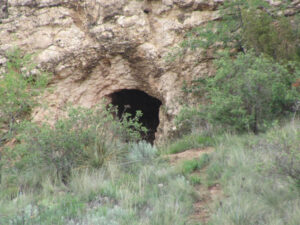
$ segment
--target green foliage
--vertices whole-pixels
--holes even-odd
[[[184,174],[188,174],[195,171],[195,170],[199,170],[203,168],[207,165],[208,165],[209,161],[209,155],[207,154],[203,154],[198,160],[197,158],[190,160],[184,161],[182,165],[182,171]]]
[[[3,162],[4,166],[3,173],[3,186],[7,186],[18,187],[17,190],[29,188],[35,188],[39,186],[45,176],[48,175],[67,183],[73,169],[92,168],[98,168],[111,161],[118,161],[125,157],[127,150],[126,142],[136,141],[140,139],[140,132],[145,130],[141,124],[137,123],[139,117],[130,118],[125,116],[122,121],[113,119],[113,108],[105,109],[105,107],[93,110],[79,108],[70,110],[68,118],[61,119],[55,123],[54,127],[49,127],[48,123],[40,126],[32,123],[23,123],[23,133],[19,136],[20,144],[16,145],[13,149],[8,149],[3,152]]]
[[[265,130],[269,125],[296,110],[297,102],[300,98],[300,90],[291,86],[300,76],[300,16],[284,17],[284,11],[290,3],[289,1],[281,2],[280,7],[271,7],[267,1],[259,0],[234,0],[225,2],[220,8],[220,20],[210,22],[205,25],[193,30],[186,35],[186,40],[181,44],[182,49],[188,48],[193,49],[201,48],[205,50],[217,49],[214,62],[217,70],[215,76],[211,78],[200,78],[196,80],[189,86],[184,87],[184,91],[191,92],[202,100],[206,100],[207,105],[202,107],[188,107],[183,109],[177,118],[178,126],[184,134],[193,131],[197,125],[204,130],[220,129],[219,130],[251,131],[256,133]]]
[[[229,55],[225,54],[219,60],[215,61],[217,68],[216,76],[205,79],[200,79],[195,83],[197,90],[200,87],[205,90],[208,103],[198,114],[201,119],[210,123],[216,126],[220,125],[238,131],[251,131],[256,133],[265,129],[275,120],[287,115],[293,111],[295,106],[300,98],[300,93],[296,87],[292,87],[292,83],[300,76],[300,69],[296,64],[290,63],[287,65],[282,65],[269,58],[262,56],[257,57],[254,52],[250,51],[245,54],[242,53],[238,54],[236,59],[232,59]]]
[[[16,123],[20,120],[29,115],[32,108],[37,105],[37,100],[36,98],[44,87],[47,85],[48,79],[48,74],[41,72],[35,69],[35,65],[32,63],[31,58],[32,55],[24,55],[19,49],[15,49],[7,53],[8,60],[5,68],[6,72],[0,75],[0,130],[11,131]],[[1,140],[7,138],[0,132],[0,143],[1,145]]]
[[[176,130],[178,134],[179,137],[185,135],[187,135],[193,132],[200,132],[204,130],[209,130],[208,124],[207,123],[204,119],[203,110],[202,110],[197,107],[195,107],[183,106],[178,115],[175,118]],[[192,91],[195,92],[195,90]],[[201,85],[197,86],[198,87]]]
[[[282,17],[275,19],[270,15],[263,11],[252,10],[242,11],[243,21],[243,36],[244,44],[245,48],[250,49],[254,49],[257,54],[263,53],[268,55],[279,61],[285,60],[286,61],[290,60],[299,61],[300,59],[300,35],[299,18],[294,21],[295,25],[292,24],[291,19],[286,17]]]
[[[193,185],[198,185],[202,183],[201,178],[197,175],[193,175],[193,174],[189,176],[189,182]]]
[[[188,160],[183,162],[182,167],[182,171],[184,174],[188,174],[196,170],[197,168],[198,170],[198,160],[196,159],[192,159],[194,160]]]
[[[264,129],[265,124],[269,123],[275,119],[293,110],[293,107],[300,97],[300,93],[294,88],[292,88],[292,84],[300,74],[299,68],[295,73],[290,73],[287,67],[281,65],[263,56],[255,57],[254,53],[250,52],[246,54],[239,54],[233,62],[231,58],[225,56],[217,61],[218,70],[215,77],[207,80],[208,94],[208,99],[212,103],[208,105],[208,117],[211,123],[219,123],[232,127],[236,130],[250,130],[256,133],[257,132]]]
[[[300,17],[297,15],[290,18],[284,17],[282,12],[287,6],[288,2],[282,2],[281,7],[271,7],[266,1],[260,0],[234,0],[232,1],[224,1],[224,3],[220,8],[220,20],[216,21],[210,22],[205,26],[200,27],[187,34],[187,39],[181,45],[181,47],[194,49],[198,48],[202,48],[206,49],[210,48],[217,49],[223,48],[228,49],[236,49],[240,51],[246,52],[251,49],[255,49],[256,54],[264,53],[272,57],[278,61],[287,60],[300,60],[300,31],[299,26]]]
[[[77,219],[81,215],[84,208],[84,204],[75,197],[70,195],[66,195],[59,199],[53,208],[48,207],[41,203],[42,204],[31,203],[25,206],[21,209],[18,209],[14,218],[3,218],[1,222],[3,222],[6,224],[54,224],[63,225],[65,220],[64,218],[72,218]]]
[[[120,124],[123,129],[120,130],[123,141],[137,141],[141,139],[141,134],[146,134],[148,131],[146,127],[142,126],[142,123],[139,122],[141,117],[143,116],[142,111],[138,110],[137,110],[135,115],[131,115],[130,113],[126,113],[122,114],[122,118],[120,120]],[[108,111],[112,112],[115,114],[117,113],[117,109],[113,109],[111,105]],[[127,132],[130,130],[132,132]]]

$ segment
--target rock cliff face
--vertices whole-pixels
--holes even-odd
[[[46,115],[52,119],[57,119],[61,114],[62,108],[69,102],[73,104],[88,107],[92,107],[100,103],[103,98],[109,99],[111,95],[124,89],[133,89],[142,91],[162,102],[159,111],[159,124],[156,134],[157,138],[168,134],[173,127],[172,120],[179,110],[180,100],[184,97],[181,90],[184,81],[189,82],[196,76],[209,76],[212,72],[211,63],[209,59],[189,53],[179,60],[170,62],[167,57],[173,47],[182,41],[186,31],[209,21],[218,18],[216,9],[221,0],[154,0],[150,1],[130,0],[0,0],[0,64],[6,63],[5,52],[12,47],[17,46],[26,51],[36,53],[35,60],[40,68],[47,70],[53,74],[53,79],[51,83],[51,90],[46,93],[43,99],[49,103],[49,107],[36,109],[33,115],[35,120],[43,119]]]

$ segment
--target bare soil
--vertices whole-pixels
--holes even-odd
[[[211,147],[206,147],[208,148],[200,149],[193,149],[187,150],[183,152],[178,153],[169,155],[168,157],[170,161],[171,164],[174,165],[183,161],[187,160],[191,160],[195,158],[199,158],[202,154],[208,153],[206,154],[213,152],[214,149]]]

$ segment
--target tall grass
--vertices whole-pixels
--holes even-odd
[[[114,109],[108,109],[104,108],[92,109],[74,108],[69,111],[69,117],[58,120],[52,128],[47,124],[38,125],[31,122],[24,122],[20,128],[21,132],[17,137],[19,141],[14,147],[4,149],[2,161],[3,168],[0,172],[2,176],[2,180],[1,187],[7,190],[6,196],[13,198],[20,192],[34,190],[38,190],[41,186],[45,177],[47,178],[51,177],[53,181],[58,179],[67,184],[73,169],[79,170],[87,168],[99,168],[104,166],[111,161],[122,161],[124,157],[128,152],[129,142],[140,140],[140,132],[144,129],[138,121],[137,117],[132,118],[126,117],[122,121],[116,120],[113,118]]]
[[[165,162],[158,159],[156,148],[145,142],[139,142],[141,143],[131,144],[127,155],[120,161],[111,161],[105,167],[99,168],[79,170],[73,169],[68,183],[64,184],[59,178],[55,183],[51,178],[45,178],[41,184],[41,191],[33,193],[19,193],[17,197],[12,200],[5,198],[1,198],[0,217],[0,224],[80,224],[84,225],[95,224],[113,224],[162,225],[187,224],[189,215],[192,210],[193,196],[193,190],[188,181]]]
[[[206,182],[210,185],[217,183],[221,183],[226,196],[221,203],[218,203],[214,213],[212,213],[210,224],[235,225],[263,224],[276,225],[294,225],[299,224],[300,218],[300,198],[299,179],[300,173],[297,177],[294,171],[299,171],[300,167],[300,122],[294,124],[290,124],[283,128],[275,128],[265,134],[258,136],[251,135],[235,136],[227,135],[220,139],[216,151],[211,158],[207,173],[208,177]]]

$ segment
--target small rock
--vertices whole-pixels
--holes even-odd
[[[162,3],[167,6],[172,6],[173,4],[173,0],[162,0]]]
[[[187,7],[191,7],[193,5],[194,1],[195,0],[174,0],[174,3],[178,5],[179,7],[183,7],[186,8]]]
[[[4,65],[7,61],[8,60],[4,57],[0,57],[0,65]]]

